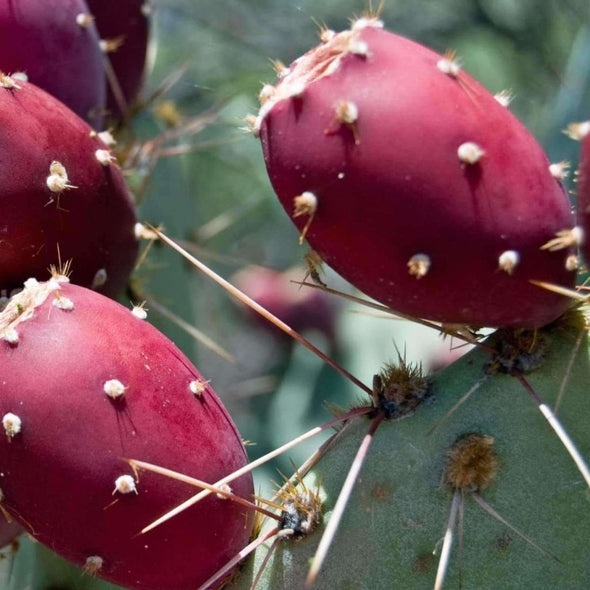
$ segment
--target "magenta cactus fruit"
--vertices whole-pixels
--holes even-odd
[[[571,287],[576,272],[568,268],[569,242],[541,249],[559,233],[574,226],[569,201],[559,181],[552,176],[547,158],[535,140],[502,103],[462,70],[452,55],[440,55],[416,43],[386,31],[376,18],[361,18],[342,34],[324,30],[321,44],[279,72],[279,84],[263,86],[261,111],[251,122],[254,133],[259,134],[272,186],[302,235],[330,266],[367,294],[400,312],[443,322],[492,326],[539,326],[554,320],[568,307],[569,299],[531,284],[531,280]]]
[[[5,296],[31,276],[44,276],[51,264],[57,265],[60,257],[63,262],[71,259],[73,266],[72,281],[93,288],[113,297],[125,286],[139,247],[135,232],[136,217],[128,188],[109,148],[87,124],[61,103],[32,84],[4,75],[0,83],[0,124],[2,131],[0,138],[0,168],[3,180],[0,189],[1,248],[0,253],[0,288]]]
[[[7,74],[23,71],[31,82],[42,88],[63,102],[79,115],[97,128],[101,125],[106,98],[106,85],[102,55],[99,45],[99,37],[84,0],[62,0],[51,2],[43,0],[0,0],[0,70]]]
[[[577,182],[577,220],[583,234],[581,248],[586,264],[590,264],[590,155],[590,120],[570,125],[569,132],[573,138],[581,141],[581,146]]]
[[[107,70],[107,108],[110,114],[118,118],[125,116],[126,112],[137,96],[143,80],[147,54],[149,31],[149,20],[150,4],[144,0],[127,0],[116,2],[106,2],[102,0],[86,0],[93,16],[101,39],[101,47],[108,59]]]
[[[320,290],[305,288],[295,282],[298,273],[301,280],[305,272],[303,268],[282,272],[267,268],[251,265],[237,272],[230,282],[279,319],[298,332],[314,330],[324,334],[331,346],[335,346],[335,336],[337,311],[335,299]],[[245,311],[264,329],[270,330],[276,336],[292,343],[292,339],[267,320],[249,308],[244,307]]]
[[[5,434],[0,441],[2,505],[34,538],[88,571],[126,588],[194,590],[247,543],[253,524],[253,510],[215,493],[155,529],[140,535],[144,527],[197,492],[195,487],[146,471],[136,472],[123,458],[141,459],[214,484],[248,462],[238,431],[216,394],[183,354],[144,319],[140,309],[131,310],[88,289],[69,284],[64,277],[56,276],[43,284],[31,278],[22,292],[12,298],[0,316],[0,337],[4,340],[0,357],[0,408]],[[254,490],[249,473],[233,481],[224,490],[250,500]]]

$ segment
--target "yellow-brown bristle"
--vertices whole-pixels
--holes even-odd
[[[447,462],[444,473],[444,480],[450,487],[466,492],[478,491],[487,487],[495,478],[498,467],[498,461],[494,446],[494,438],[490,436],[471,433],[459,438],[448,451]]]

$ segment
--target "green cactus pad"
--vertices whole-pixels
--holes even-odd
[[[434,377],[435,399],[426,402],[408,419],[381,423],[377,431],[341,523],[314,589],[390,588],[431,589],[434,584],[442,540],[448,523],[453,493],[441,480],[448,450],[462,434],[476,433],[493,437],[498,460],[497,476],[480,495],[504,518],[524,534],[559,558],[559,562],[538,550],[481,508],[468,491],[464,495],[461,549],[458,524],[444,588],[458,588],[460,575],[463,588],[492,589],[500,588],[575,589],[590,587],[587,547],[590,541],[589,491],[577,467],[516,376],[492,375],[432,433],[432,429],[482,376],[490,354],[477,349]],[[363,417],[349,427],[304,481],[309,489],[321,481],[326,524],[357,449],[369,429],[369,420]],[[590,407],[587,343],[586,335],[576,354],[559,413],[560,420],[585,458],[590,455],[590,439],[587,426]],[[304,588],[309,565],[322,534],[321,526],[306,539],[280,541],[264,570],[257,589]],[[549,331],[551,343],[544,365],[525,378],[548,406],[554,404],[580,334],[575,328],[558,326]],[[261,547],[234,583],[233,589],[249,588],[271,542]]]

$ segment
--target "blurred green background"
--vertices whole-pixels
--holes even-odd
[[[275,198],[266,174],[259,142],[243,130],[245,116],[258,110],[257,96],[263,82],[275,82],[271,58],[288,63],[317,43],[318,23],[338,31],[348,26],[348,19],[369,7],[360,0],[216,0],[155,0],[152,68],[146,83],[146,97],[183,64],[187,69],[182,77],[166,94],[134,121],[136,135],[146,141],[167,129],[173,117],[180,131],[196,118],[217,115],[196,136],[183,133],[168,145],[190,153],[159,158],[141,201],[140,218],[164,227],[168,235],[189,245],[199,258],[227,279],[251,263],[280,271],[301,263],[307,248],[299,246],[297,232]],[[575,170],[578,146],[561,132],[569,122],[590,119],[590,7],[587,0],[386,0],[381,14],[387,28],[443,52],[455,48],[464,68],[494,93],[509,88],[515,97],[511,107],[544,146],[552,161],[569,160]],[[190,356],[227,405],[245,438],[249,441],[252,459],[331,417],[324,402],[346,406],[363,394],[306,350],[266,330],[233,301],[229,295],[166,248],[155,246],[137,273],[145,292],[212,338],[235,357],[234,363],[223,359],[153,309],[149,317]],[[337,310],[333,340],[316,330],[305,334],[367,384],[383,364],[396,358],[396,348],[427,368],[449,357],[452,344],[429,332],[392,318],[385,319],[356,305],[334,299]],[[256,476],[259,485],[268,490],[277,468],[286,474],[317,447],[317,440],[293,451]],[[324,279],[329,286],[354,294],[352,288],[327,269]],[[293,280],[304,279],[304,269],[290,273]]]

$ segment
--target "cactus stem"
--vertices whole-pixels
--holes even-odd
[[[370,396],[372,395],[372,389],[363,383],[301,335],[257,303],[188,252],[173,240],[156,228],[151,227],[159,238],[179,253],[194,266],[240,301],[262,316],[291,337],[296,341],[304,346],[331,367],[354,384],[363,390]]]
[[[355,417],[369,413],[373,409],[370,407],[364,407],[351,410],[319,426],[312,429],[279,447],[218,481],[212,484],[215,488],[230,482],[255,469],[261,465],[284,453],[304,441],[338,424],[345,423]],[[141,531],[142,533],[146,533],[192,506],[212,493],[209,489],[204,489],[162,516]],[[127,462],[140,463],[137,461],[129,458]]]
[[[514,374],[519,380],[527,392],[532,398],[547,421],[556,434],[567,451],[570,455],[589,488],[590,488],[590,471],[587,464],[572,440],[553,411],[541,399],[523,375],[515,371]]]
[[[372,442],[375,432],[385,417],[384,413],[379,413],[372,421],[368,432],[361,443],[350,468],[332,512],[330,519],[327,524],[319,544],[313,557],[311,566],[306,579],[306,588],[310,588],[315,582],[327,555],[349,500],[351,494]]]

